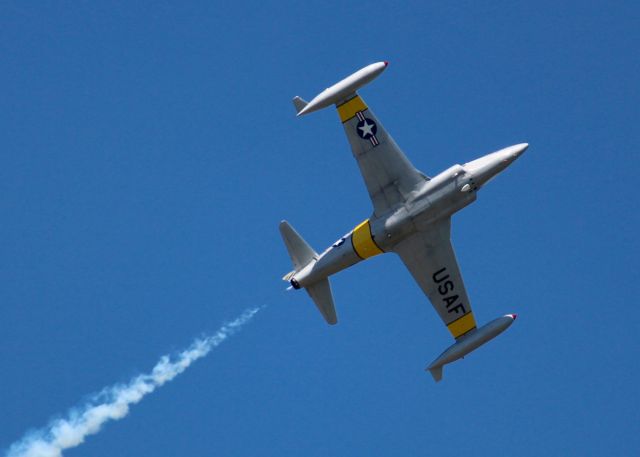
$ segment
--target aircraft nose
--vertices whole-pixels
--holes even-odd
[[[513,149],[513,153],[514,159],[519,157],[529,146],[529,144],[527,143],[522,143],[512,147]]]
[[[528,148],[529,144],[527,143],[523,143],[511,146],[500,151],[501,157],[502,155],[503,160],[509,161],[513,161],[516,159]]]
[[[520,143],[489,154],[473,161],[469,162],[464,165],[465,169],[473,176],[477,186],[482,186],[488,182],[494,177],[514,162],[528,147],[528,143]]]

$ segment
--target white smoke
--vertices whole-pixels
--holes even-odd
[[[121,419],[128,414],[130,406],[142,400],[145,396],[183,372],[195,361],[203,357],[237,331],[253,317],[261,308],[253,308],[246,311],[236,319],[222,326],[215,334],[196,340],[185,350],[174,357],[166,355],[161,357],[150,373],[137,376],[127,384],[108,387],[91,399],[88,404],[70,411],[67,418],[54,420],[46,428],[28,434],[22,439],[10,446],[5,457],[60,457],[65,449],[73,448],[83,443],[87,436],[98,433],[103,425],[108,421]]]

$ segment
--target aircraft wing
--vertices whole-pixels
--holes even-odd
[[[404,203],[410,193],[420,184],[429,178],[416,170],[373,113],[357,93],[353,93],[346,101],[337,105],[337,111],[342,122],[354,156],[358,164],[374,207],[374,212],[377,217],[381,215],[398,203]]]
[[[418,232],[399,243],[394,247],[394,251],[398,254],[420,287],[428,297],[438,314],[456,340],[476,327],[475,320],[450,239],[450,218],[430,226],[428,230]]]

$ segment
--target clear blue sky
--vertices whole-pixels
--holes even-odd
[[[15,2],[4,2],[0,10],[0,366],[0,445],[1,449],[103,387],[149,370],[162,354],[180,349],[253,305],[268,305],[249,326],[192,368],[133,408],[129,417],[113,423],[66,456],[154,455],[251,456],[491,455],[635,456],[640,450],[638,217],[640,36],[640,9],[636,2],[447,2],[198,2]],[[362,66],[381,59],[392,62],[384,75],[360,92],[416,166],[429,175],[513,143],[530,142],[530,149],[509,169],[481,191],[478,201],[454,217],[453,241],[478,322],[516,311],[520,318],[504,335],[446,370],[444,381],[436,385],[423,368],[451,343],[450,335],[395,255],[378,256],[333,278],[340,324],[329,328],[303,292],[286,292],[280,277],[291,268],[276,226],[286,217],[319,251],[368,216],[372,208],[337,117],[331,109],[296,120],[290,100],[295,94],[308,98]]]

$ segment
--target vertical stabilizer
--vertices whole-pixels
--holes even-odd
[[[283,220],[279,225],[280,232],[289,254],[296,272],[300,270],[316,257],[317,259],[317,254],[299,234],[295,230],[288,222]]]

